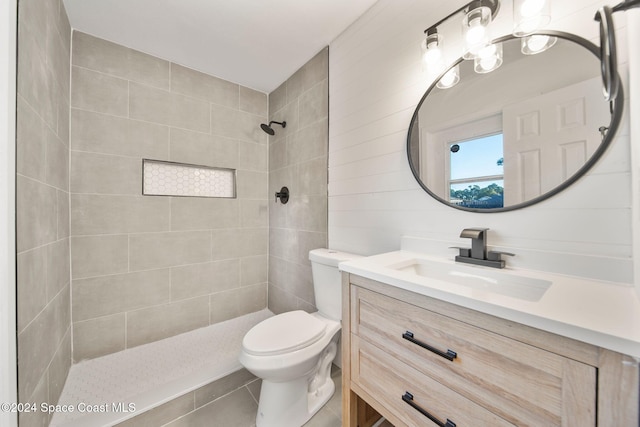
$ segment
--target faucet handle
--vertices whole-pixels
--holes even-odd
[[[459,256],[469,258],[471,255],[471,249],[469,248],[455,246],[451,246],[448,248],[453,249],[458,249],[459,251]]]
[[[502,259],[502,255],[509,256],[515,256],[515,254],[513,253],[501,251],[488,251],[487,255],[487,259],[493,261],[501,261]]]

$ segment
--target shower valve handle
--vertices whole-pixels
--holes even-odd
[[[288,202],[289,198],[289,192],[288,188],[285,186],[281,188],[280,192],[276,192],[275,195],[275,199],[276,203],[279,197],[282,204],[286,204]]]

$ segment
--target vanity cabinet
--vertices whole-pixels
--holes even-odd
[[[359,426],[365,423],[358,419],[358,404],[366,403],[396,426],[577,426],[609,426],[613,427],[638,426],[638,362],[632,358],[597,347],[394,287],[355,275],[343,273],[343,426]]]

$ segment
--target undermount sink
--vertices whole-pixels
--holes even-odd
[[[488,292],[528,301],[539,301],[551,285],[552,281],[528,277],[499,270],[495,271],[484,268],[440,262],[432,260],[416,258],[386,266],[399,272],[467,287],[473,290]]]

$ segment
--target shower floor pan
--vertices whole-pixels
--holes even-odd
[[[58,411],[54,414],[50,426],[69,427],[97,427],[110,426],[126,420],[237,371],[242,368],[238,360],[242,339],[248,330],[261,321],[274,315],[267,309],[151,343],[75,364],[71,368],[58,404],[59,408],[73,408],[73,412]]]

